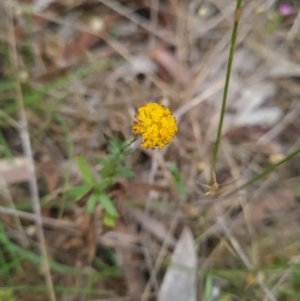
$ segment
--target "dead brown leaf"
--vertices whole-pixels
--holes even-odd
[[[53,192],[56,188],[59,178],[59,169],[54,160],[47,156],[45,156],[39,166],[39,169],[41,174],[45,181],[48,193],[49,193]]]

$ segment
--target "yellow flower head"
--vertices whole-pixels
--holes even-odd
[[[132,127],[132,131],[134,135],[141,135],[143,140],[141,146],[146,149],[149,148],[162,148],[171,141],[174,135],[177,131],[177,127],[175,118],[172,114],[170,110],[159,104],[155,103],[148,103],[138,108],[138,112],[135,117],[137,119],[133,123]]]

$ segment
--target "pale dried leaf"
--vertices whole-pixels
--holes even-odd
[[[269,76],[277,78],[292,77],[299,77],[300,75],[300,67],[298,64],[290,62],[286,62],[285,64],[275,65],[270,68],[269,72]]]
[[[9,160],[5,159],[0,160],[0,173],[7,184],[13,184],[28,181],[29,177],[26,164],[26,159],[22,157],[18,158],[14,158],[13,160]]]
[[[197,258],[194,243],[193,236],[189,228],[185,228],[182,233],[176,245],[175,250],[172,256],[171,263],[164,277],[162,285],[159,292],[158,300],[161,301],[196,301],[196,278]]]

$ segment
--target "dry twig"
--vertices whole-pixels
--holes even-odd
[[[76,224],[67,221],[63,221],[47,217],[43,217],[42,220],[42,224],[53,228],[57,228],[64,229],[73,232],[77,231],[75,229]],[[6,215],[18,217],[22,219],[25,219],[31,221],[36,222],[37,220],[38,219],[36,215],[31,213],[17,210],[11,208],[7,208],[2,206],[0,206],[0,215]]]

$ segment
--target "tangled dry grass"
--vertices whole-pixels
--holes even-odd
[[[210,0],[122,0],[79,0],[69,1],[47,0],[5,0],[0,2],[0,127],[0,300],[144,300],[219,300],[299,300],[300,291],[299,240],[299,156],[294,157],[242,190],[237,189],[256,175],[280,162],[299,147],[300,43],[300,4],[298,0],[243,0],[219,153],[212,173],[213,148],[218,128],[236,1]],[[173,140],[162,150],[146,150],[140,147],[141,141],[137,140],[128,148],[137,150],[121,159],[136,172],[133,178],[119,176],[102,189],[109,201],[93,207],[92,214],[87,214],[86,208],[91,191],[87,191],[79,198],[65,194],[68,189],[77,187],[85,180],[74,159],[79,155],[87,161],[92,176],[101,184],[99,172],[111,153],[108,141],[124,141],[130,137],[132,124],[137,108],[147,102],[159,103],[171,109],[176,119],[178,131]],[[104,217],[111,208],[111,200],[118,213],[108,224]]]

